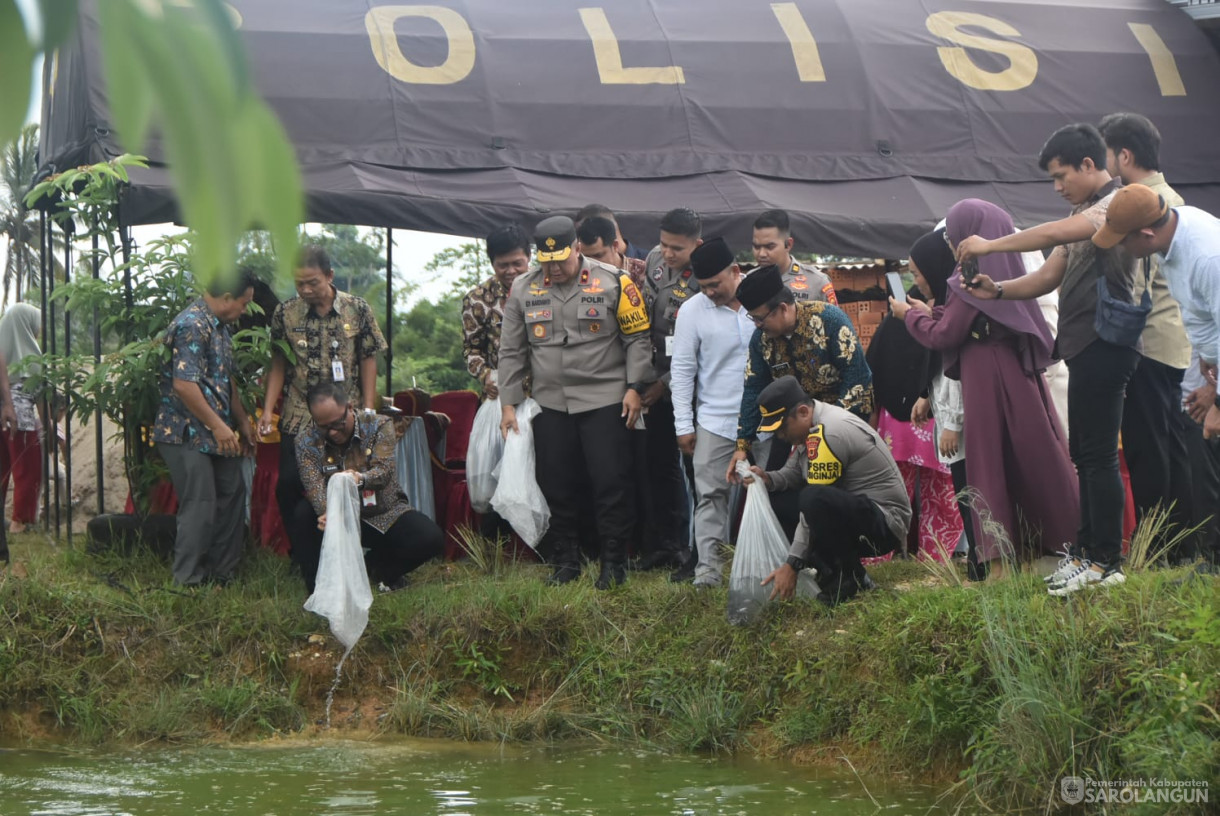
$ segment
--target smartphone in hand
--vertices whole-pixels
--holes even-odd
[[[896,272],[887,272],[886,276],[891,293],[895,300],[900,303],[905,303],[907,299],[905,290],[903,287],[900,275]]]
[[[979,275],[979,267],[977,259],[971,259],[961,263],[961,272],[963,284],[968,287],[974,287],[974,279]]]

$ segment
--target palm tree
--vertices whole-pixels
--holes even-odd
[[[0,233],[6,245],[7,254],[3,276],[3,295],[0,306],[7,306],[11,289],[15,289],[15,300],[20,301],[27,287],[38,284],[40,265],[40,225],[37,213],[28,209],[24,200],[31,186],[37,167],[38,124],[27,124],[18,137],[0,151]]]

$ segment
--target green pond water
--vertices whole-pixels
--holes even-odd
[[[16,749],[0,752],[0,816],[177,816],[181,814],[225,814],[231,816],[360,816],[382,814],[662,814],[710,816],[739,814],[848,816],[879,813],[896,816],[949,813],[949,807],[937,807],[937,789],[875,780],[771,761],[680,756],[641,751],[591,748],[530,748],[415,740],[389,743],[324,742],[269,746],[142,750],[117,753],[87,754]]]

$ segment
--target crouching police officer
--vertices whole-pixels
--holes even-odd
[[[784,376],[764,388],[757,401],[763,418],[760,430],[771,431],[796,448],[781,469],[767,472],[756,466],[750,469],[762,478],[770,491],[782,491],[804,484],[799,500],[800,518],[787,561],[764,579],[763,585],[774,584],[772,597],[791,598],[799,570],[814,566],[820,590],[818,600],[831,607],[872,586],[860,558],[889,554],[905,540],[912,513],[903,479],[888,447],[868,423],[845,409],[810,399],[793,376]]]
[[[533,422],[537,481],[549,505],[551,519],[544,546],[555,568],[548,583],[565,584],[580,576],[578,520],[591,501],[601,544],[601,571],[595,586],[603,590],[625,581],[626,544],[633,525],[630,485],[631,447],[628,432],[640,417],[642,384],[653,379],[650,360],[649,321],[641,293],[625,273],[575,252],[576,233],[571,219],[559,215],[539,222],[534,234],[540,267],[517,277],[505,306],[497,377],[502,405],[501,432],[517,431],[515,406],[524,400],[523,379],[532,373],[532,396],[542,408]],[[591,483],[592,497],[581,494],[578,484]]]

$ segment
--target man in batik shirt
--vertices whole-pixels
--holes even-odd
[[[796,377],[804,392],[816,400],[845,409],[871,423],[874,403],[871,371],[865,360],[865,352],[847,315],[838,307],[823,301],[796,301],[791,290],[785,287],[779,268],[771,264],[748,274],[738,286],[738,299],[758,328],[750,340],[735,452],[725,477],[731,482],[737,482],[736,462],[746,458],[756,440],[761,417],[757,397],[768,384],[788,374]],[[795,529],[798,514],[796,493],[789,491],[771,494],[773,508],[790,537]],[[791,447],[777,438],[769,440],[769,451],[755,451],[756,463],[768,470],[779,468]]]
[[[242,450],[252,451],[256,438],[232,376],[234,366],[231,335],[228,326],[242,316],[253,296],[253,279],[246,273],[217,283],[175,317],[163,338],[172,351],[161,378],[161,402],[155,420],[152,438],[168,467],[179,503],[172,572],[175,582],[190,586],[212,581],[223,584],[232,578],[244,546],[245,501],[241,462]]]
[[[304,517],[298,530],[294,519],[303,518],[296,508],[306,500],[295,453],[295,436],[310,429],[312,421],[305,398],[307,390],[323,382],[341,383],[353,404],[370,413],[377,407],[377,357],[388,348],[368,302],[334,287],[334,271],[328,254],[321,246],[303,246],[294,274],[297,295],[276,308],[271,323],[271,341],[288,345],[296,361],[291,363],[279,347],[274,347],[259,431],[264,437],[274,430],[272,418],[276,402],[283,392],[283,405],[278,428],[280,435],[280,466],[276,489],[276,499],[291,543],[301,540],[317,521]],[[294,548],[293,560],[301,566]]]
[[[486,250],[494,272],[493,276],[469,291],[462,301],[463,353],[469,373],[479,382],[486,399],[494,399],[499,395],[494,373],[498,365],[501,328],[504,312],[504,305],[515,278],[529,269],[530,257],[530,237],[517,224],[508,224],[493,230],[486,238]]]

